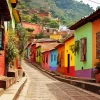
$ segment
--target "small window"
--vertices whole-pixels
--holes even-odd
[[[4,42],[3,37],[4,39],[3,33],[3,29],[0,29],[0,49],[4,49],[4,45],[3,42],[4,44],[3,40]]]
[[[56,55],[54,55],[54,61],[56,61]]]
[[[53,60],[53,55],[51,53],[51,63]]]
[[[49,32],[49,29],[47,29],[47,32]]]
[[[46,63],[48,63],[48,54],[46,57]]]
[[[38,50],[37,52],[37,58],[38,56]]]

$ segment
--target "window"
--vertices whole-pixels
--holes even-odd
[[[38,50],[37,52],[37,58],[38,56]]]
[[[56,61],[56,55],[54,55],[54,61]]]
[[[100,32],[96,33],[96,58],[99,59],[100,59]]]
[[[3,29],[0,29],[0,49],[4,49],[4,45],[3,42],[4,44],[3,40],[4,42],[3,37],[4,37],[3,34]]]
[[[81,57],[81,61],[86,61],[86,38],[82,38],[80,41],[80,48],[81,46],[80,51]]]
[[[48,63],[48,54],[46,57],[46,63]]]
[[[53,55],[51,53],[51,63],[53,60]]]

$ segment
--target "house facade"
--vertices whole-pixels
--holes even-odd
[[[46,52],[42,52],[42,67],[47,70],[49,70],[50,60],[50,51],[44,51]]]
[[[74,61],[75,55],[73,50],[74,42],[74,36],[72,36],[70,37],[64,41],[65,47],[65,56],[64,54],[65,58],[64,56],[65,60],[65,66],[67,69],[66,75],[73,76],[74,76],[75,72],[75,65]]]
[[[36,44],[32,44],[31,47],[31,63],[35,63],[36,61]]]
[[[36,49],[36,63],[37,63],[41,65],[42,61],[42,57],[41,50],[41,46],[37,46]]]
[[[50,68],[51,71],[56,71],[57,69],[57,58],[58,54],[56,49],[51,49],[50,52],[50,66],[49,64]]]
[[[65,52],[64,54],[65,45],[64,44],[60,44],[56,47],[54,48],[56,48],[58,53],[57,60],[57,70],[59,73],[66,74],[67,70],[64,65],[65,65],[65,57],[64,59],[65,55],[64,57]]]
[[[99,21],[100,23],[100,9],[98,9],[87,17],[84,17],[84,18],[80,20],[69,28],[72,30],[75,30],[75,42],[79,41],[79,49],[76,54],[75,57],[75,76],[80,77],[85,77],[89,78],[93,77],[93,73],[94,65],[96,62],[99,62],[99,53],[100,55],[99,50],[100,50],[99,41],[99,37],[100,25]]]

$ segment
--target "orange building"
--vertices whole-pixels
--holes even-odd
[[[27,28],[34,29],[32,33],[33,34],[40,34],[38,33],[42,32],[42,26],[38,24],[34,24],[26,22],[22,22],[22,26],[25,28]]]
[[[60,44],[57,46],[56,47],[58,53],[57,62],[57,70],[59,73],[66,74],[67,70],[64,65],[65,61],[64,56],[65,53],[64,52],[65,47],[64,44]]]

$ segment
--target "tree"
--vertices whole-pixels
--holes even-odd
[[[8,42],[6,46],[6,65],[8,66],[10,62],[12,62],[14,59],[15,58],[17,57],[19,52],[18,49],[18,42],[19,40],[17,36],[11,28],[8,32]]]
[[[23,57],[24,59],[25,49],[26,43],[27,43],[29,39],[32,35],[31,33],[30,33],[20,25],[17,25],[17,29],[19,34],[18,33],[19,39],[19,48],[18,46],[19,52],[20,64],[21,66],[21,61]]]
[[[51,20],[48,24],[49,27],[52,28],[59,28],[59,25],[57,21],[55,20]]]
[[[35,14],[34,14],[31,19],[31,23],[32,22],[37,24],[41,22],[41,20],[39,16]]]
[[[47,26],[50,21],[51,21],[49,17],[44,17],[42,20],[42,24],[43,26]]]

